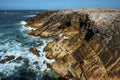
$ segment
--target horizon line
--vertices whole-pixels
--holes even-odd
[[[67,8],[65,9],[0,9],[1,10],[67,10],[80,9],[120,9],[120,8]]]

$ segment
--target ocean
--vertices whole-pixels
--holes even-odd
[[[6,62],[2,64],[0,64],[0,78],[2,78],[4,80],[46,80],[44,74],[43,76],[43,71],[47,69],[48,71],[51,70],[46,67],[46,64],[42,63],[45,62],[43,61],[50,62],[54,60],[49,60],[45,58],[46,51],[45,53],[43,50],[44,48],[48,42],[52,40],[51,38],[47,38],[35,37],[27,34],[28,30],[32,29],[24,26],[26,24],[25,20],[28,18],[35,16],[40,11],[36,10],[22,10],[24,11],[14,10],[15,11],[7,10],[9,11],[5,10],[7,11],[0,11],[0,60],[5,59],[7,55],[8,56],[14,56],[16,57],[12,60]],[[34,47],[38,49],[40,53],[40,57],[38,57],[30,52],[29,49],[32,47]],[[22,59],[23,60],[16,60],[17,57],[20,57],[21,55]],[[43,43],[43,44],[36,43],[40,41],[44,42]],[[33,64],[36,61],[38,61],[38,63],[37,65]],[[48,80],[50,80],[49,78]],[[53,80],[52,78],[51,80]]]

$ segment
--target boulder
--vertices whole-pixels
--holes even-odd
[[[7,58],[4,60],[9,61],[10,61],[14,59],[16,57],[12,55],[10,56],[4,56]]]
[[[20,56],[15,59],[17,60],[22,60],[22,57]]]
[[[4,64],[6,61],[7,60],[4,59],[0,60],[0,64]]]
[[[30,49],[30,53],[31,52],[38,57],[40,56],[39,52],[35,47],[31,47]]]
[[[36,61],[34,62],[32,63],[36,65],[38,64],[38,61]]]
[[[8,61],[10,61],[14,59],[16,57],[12,55],[10,56],[6,55],[8,56],[5,56],[5,59],[0,60],[0,63],[3,64]]]

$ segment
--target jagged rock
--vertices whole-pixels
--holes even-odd
[[[36,65],[38,64],[38,61],[36,61],[34,62],[32,63]]]
[[[16,57],[12,55],[10,56],[4,56],[7,58],[4,60],[9,61],[10,61],[14,59]]]
[[[50,68],[51,66],[51,64],[50,63],[46,63],[47,67]]]
[[[22,60],[22,57],[20,56],[15,59],[17,60]]]
[[[0,63],[3,64],[8,61],[10,61],[14,59],[16,57],[12,55],[10,56],[5,56],[5,59],[0,60]]]
[[[46,68],[43,72],[45,76],[48,72]]]
[[[46,62],[44,59],[43,63],[45,64]]]
[[[66,10],[50,11],[42,12],[35,17],[27,20],[27,25],[32,26],[30,27],[35,27],[35,24],[43,23],[43,25],[39,27],[39,28],[35,30],[33,35],[41,36],[45,37],[52,36],[57,36],[58,38],[48,43],[44,50],[45,51],[47,52],[46,57],[50,59],[55,59],[56,61],[47,66],[51,68],[62,77],[63,77],[69,80],[116,80],[120,80],[120,33],[120,26],[119,28],[120,22],[120,10],[118,9],[115,10],[111,9],[78,9],[76,10]]]
[[[4,64],[6,61],[7,60],[4,59],[0,60],[0,64]]]
[[[46,25],[44,24],[47,20],[48,22],[48,16],[52,15],[53,13],[58,12],[57,10],[55,11],[47,11],[40,13],[37,14],[34,18],[30,18],[25,21],[27,22],[26,26],[35,27],[33,28],[40,27],[42,26],[40,25],[41,26],[37,25],[40,24]],[[42,16],[39,16],[40,15]]]
[[[34,30],[32,29],[28,31],[28,34],[33,35],[34,34]]]
[[[38,57],[40,56],[39,52],[35,47],[31,47],[30,49],[30,53],[31,52]]]

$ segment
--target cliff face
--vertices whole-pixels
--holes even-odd
[[[56,37],[53,41],[48,43],[44,50],[48,53],[47,54],[46,57],[50,59],[54,58],[56,61],[52,63],[50,63],[51,68],[58,74],[62,77],[72,80],[120,80],[120,10],[102,9],[81,9],[77,10],[64,10],[48,11],[40,13],[36,16],[30,19],[26,20],[27,23],[26,26],[30,26],[36,28],[36,30],[33,30],[29,31],[29,34],[37,36],[47,37],[51,36],[55,36]]]

